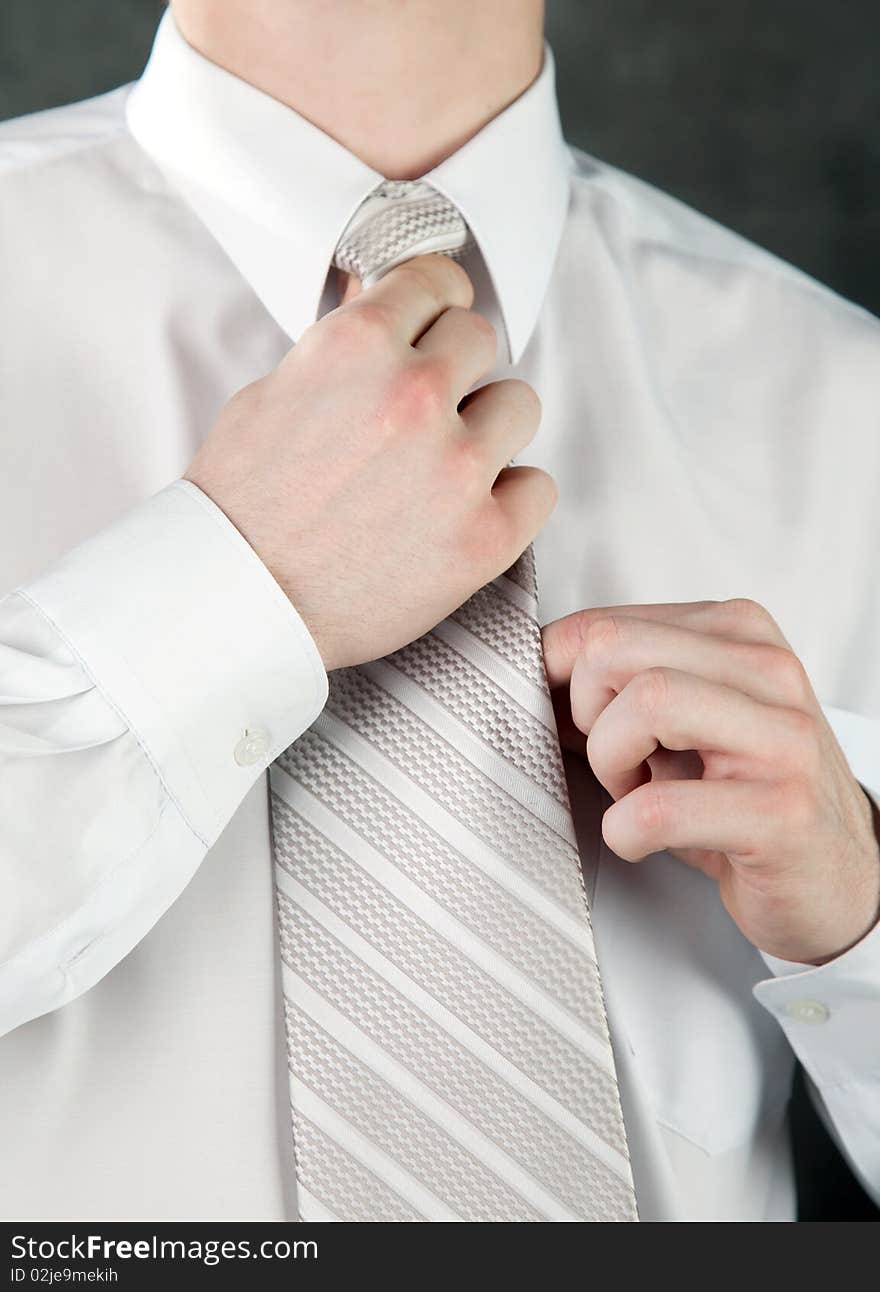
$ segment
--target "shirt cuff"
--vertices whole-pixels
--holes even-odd
[[[757,983],[753,989],[755,997],[778,1021],[800,1061],[820,1089],[836,1088],[872,1075],[880,1079],[880,1030],[877,1011],[880,1006],[880,923],[845,953],[821,966],[801,965],[761,953],[770,970],[777,976]]]
[[[187,823],[207,847],[211,846],[250,787],[281,752],[316,719],[327,699],[328,681],[321,657],[302,619],[258,556],[219,508],[192,483],[179,480],[67,554],[56,566],[21,591],[47,616],[136,737]]]

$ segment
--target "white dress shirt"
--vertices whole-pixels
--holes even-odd
[[[229,395],[273,366],[334,298],[325,284],[334,244],[352,212],[381,177],[292,111],[196,55],[165,16],[145,75],[135,87],[0,126],[0,590],[0,907],[0,1215],[10,1218],[292,1218],[296,1213],[274,925],[265,768],[321,712],[327,678],[306,628],[254,552],[203,493],[177,481]],[[543,427],[523,458],[552,471],[562,498],[536,545],[544,621],[589,605],[751,596],[770,608],[805,664],[862,784],[880,791],[880,582],[877,578],[880,330],[876,321],[795,270],[648,186],[565,145],[559,132],[550,53],[538,81],[428,179],[463,210],[479,245],[470,262],[481,308],[498,326],[504,357],[493,376],[516,371],[541,393]],[[811,1077],[830,1125],[867,1187],[880,1195],[880,931],[821,969],[762,958],[728,918],[713,882],[662,854],[633,867],[602,846],[588,779],[569,763],[641,1214],[645,1219],[791,1219],[795,1207],[785,1111],[796,1054]]]

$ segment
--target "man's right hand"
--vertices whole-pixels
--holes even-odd
[[[465,271],[447,256],[431,255],[408,262],[310,327],[275,371],[238,392],[227,405],[185,475],[218,505],[260,556],[308,626],[328,670],[380,658],[422,635],[515,561],[543,525],[556,502],[555,482],[538,468],[506,466],[534,437],[540,418],[539,398],[525,382],[510,379],[485,386],[461,403],[468,390],[494,366],[495,330],[470,309],[474,293]]]

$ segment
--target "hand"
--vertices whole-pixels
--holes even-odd
[[[836,956],[860,939],[876,923],[880,909],[880,854],[872,806],[854,777],[816,699],[804,669],[768,612],[751,601],[618,607],[580,612],[546,626],[543,636],[545,657],[564,746],[585,752],[597,778],[615,801],[603,818],[604,841],[620,857],[633,863],[663,849],[717,881],[724,904],[745,936],[761,950],[786,960],[817,965]]]
[[[328,670],[379,658],[421,636],[517,559],[555,506],[555,486],[546,472],[505,465],[532,439],[541,417],[537,396],[523,381],[497,381],[462,399],[495,362],[496,338],[490,323],[469,309],[474,293],[463,269],[445,256],[435,255],[409,261],[311,326],[274,372],[245,388],[231,399],[185,475],[225,512],[267,566],[307,624]]]

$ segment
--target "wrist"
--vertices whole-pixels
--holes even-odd
[[[875,929],[880,921],[880,828],[880,814],[874,801],[866,793],[865,797],[871,820],[871,841],[862,854],[862,863],[858,868],[852,884],[853,900],[847,933],[840,938],[840,945],[830,953],[810,959],[806,962],[816,967],[829,963],[849,951]]]

